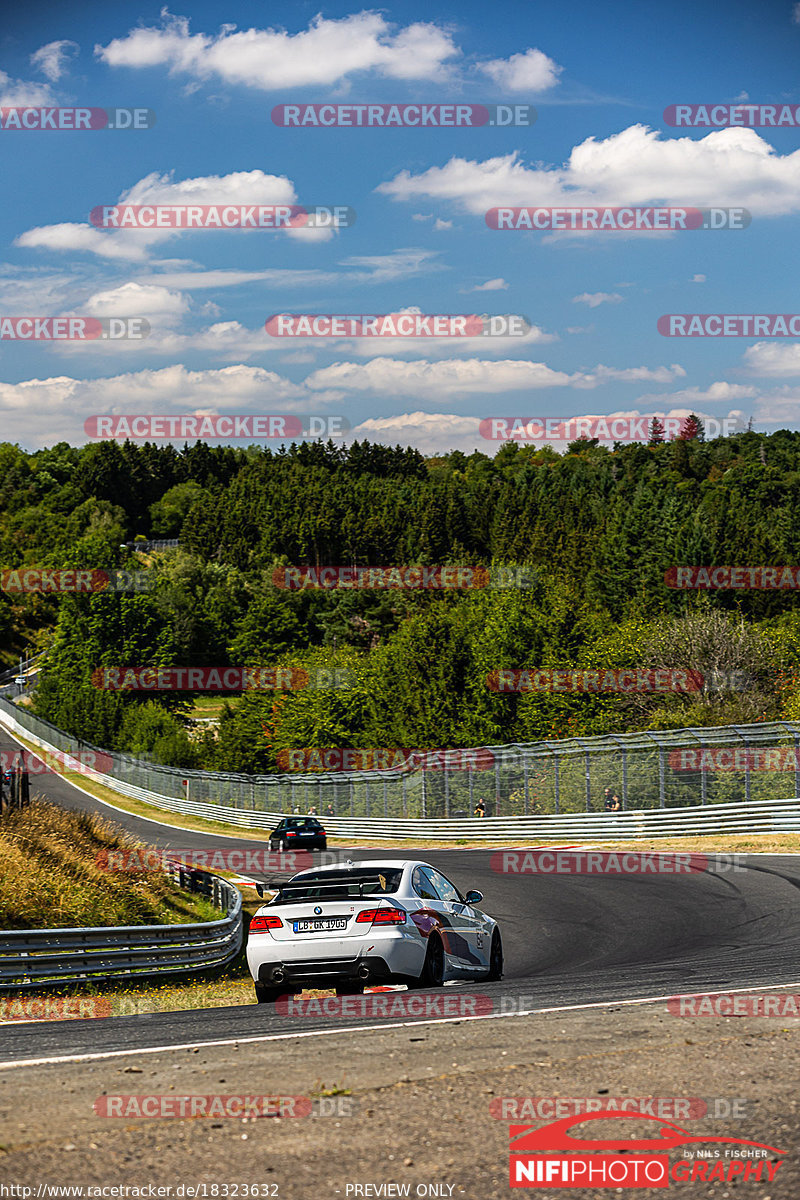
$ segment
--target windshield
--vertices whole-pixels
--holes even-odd
[[[351,871],[328,871],[322,870],[296,877],[283,885],[272,903],[277,904],[313,899],[335,899],[358,898],[363,896],[395,893],[399,887],[402,875],[402,868],[377,867]]]

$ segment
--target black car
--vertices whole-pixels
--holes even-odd
[[[292,816],[284,818],[277,827],[270,834],[270,850],[287,850],[298,849],[311,850],[315,849],[324,850],[328,847],[325,830],[318,820],[313,817]]]

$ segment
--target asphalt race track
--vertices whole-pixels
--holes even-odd
[[[688,875],[515,875],[494,871],[490,861],[496,850],[421,850],[418,856],[438,866],[462,889],[476,887],[484,893],[483,907],[501,922],[507,968],[502,983],[463,985],[493,999],[495,1013],[614,1003],[686,993],[793,984],[800,978],[800,860],[790,857],[751,855],[734,869],[726,859],[712,860],[707,871]],[[254,1005],[119,1017],[102,1021],[73,1021],[4,1026],[0,1031],[0,1065],[16,1062],[250,1039],[297,1035],[297,1019]],[[174,829],[114,810],[82,794],[60,776],[49,772],[32,778],[32,789],[68,807],[97,810],[144,841],[160,848],[265,848],[265,843]],[[342,1021],[308,1019],[302,1021],[302,1034],[325,1030],[342,1032]],[[396,857],[392,852],[353,849],[352,858]],[[5,733],[0,734],[0,750],[19,749]],[[375,1024],[372,1018],[347,1020],[347,1027]],[[402,850],[399,857],[416,857],[413,850]]]

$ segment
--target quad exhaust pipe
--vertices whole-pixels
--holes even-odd
[[[272,971],[272,981],[276,984],[280,984],[284,982],[286,977],[284,968],[279,966]]]

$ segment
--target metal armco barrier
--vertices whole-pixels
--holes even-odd
[[[225,880],[206,872],[173,865],[170,872],[181,886],[208,896],[213,903],[227,912],[224,918],[211,922],[171,925],[1,931],[0,936],[0,990],[23,990],[61,982],[177,975],[227,964],[238,956],[243,940],[242,901],[239,891]]]
[[[787,722],[663,731],[487,748],[494,762],[489,770],[450,772],[433,770],[258,776],[178,770],[89,746],[0,696],[0,724],[55,755],[80,786],[81,777],[158,808],[253,829],[272,830],[283,815],[314,809],[330,835],[357,840],[411,838],[502,840],[647,837],[732,832],[762,833],[800,831],[800,724]],[[698,751],[744,755],[742,769],[716,772],[702,760],[699,769],[686,770],[680,755]],[[624,810],[616,813],[599,812],[603,786],[618,787]],[[751,757],[772,750],[782,758],[780,770],[754,766]],[[487,796],[492,817],[472,818],[473,800]]]

